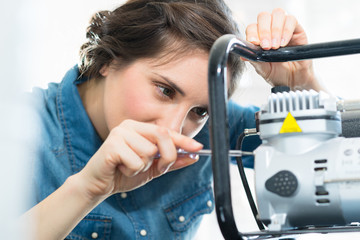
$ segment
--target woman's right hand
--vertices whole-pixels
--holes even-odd
[[[105,198],[115,193],[132,190],[145,184],[154,178],[159,176],[170,170],[178,169],[195,163],[198,159],[186,157],[177,158],[177,147],[189,151],[199,151],[203,146],[195,140],[163,127],[148,123],[144,123],[131,120],[125,120],[111,131],[104,143],[89,161],[82,171],[78,174],[82,181],[82,186],[87,195],[90,199],[95,198]],[[162,157],[154,159],[154,156],[159,152]]]

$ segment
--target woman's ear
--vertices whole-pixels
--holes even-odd
[[[102,66],[99,72],[103,77],[106,77],[108,75],[109,71],[109,66],[110,65],[106,64]]]

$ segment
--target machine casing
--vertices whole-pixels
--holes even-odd
[[[264,143],[255,150],[255,183],[256,195],[260,219],[273,231],[314,226],[329,226],[350,224],[360,220],[360,161],[360,138],[348,138],[338,137],[341,133],[341,116],[336,107],[337,99],[322,92],[305,91],[287,92],[273,94],[269,97],[268,104],[263,107],[259,115],[260,135]]]

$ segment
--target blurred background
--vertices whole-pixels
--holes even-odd
[[[12,229],[9,224],[19,210],[20,200],[27,195],[24,188],[27,150],[21,145],[31,132],[24,124],[22,107],[16,96],[20,91],[29,90],[34,86],[46,87],[48,82],[59,82],[68,69],[78,62],[78,49],[85,40],[85,30],[92,14],[99,10],[109,10],[124,2],[123,0],[79,0],[73,1],[67,0],[57,1],[31,0],[5,1],[1,0],[0,5],[2,12],[0,19],[2,26],[0,45],[0,67],[1,71],[0,106],[2,112],[0,122],[0,134],[1,138],[0,151],[2,157],[0,171],[0,186],[2,198],[0,202],[0,229],[5,235],[1,238],[12,239],[18,231]],[[262,11],[271,11],[275,8],[280,7],[296,17],[306,30],[310,43],[323,42],[356,38],[360,38],[360,1],[352,0],[318,0],[314,1],[308,0],[226,0],[239,23],[243,32],[248,24],[256,22],[256,15]],[[347,99],[359,98],[360,82],[358,71],[360,60],[360,55],[354,55],[313,60],[317,75],[327,87],[329,92]],[[241,80],[241,84],[233,99],[242,104],[254,104],[260,106],[266,102],[271,87],[259,78],[249,64],[248,70]],[[239,230],[244,231],[257,230],[244,195],[241,183],[235,166],[231,166],[234,211]],[[196,239],[222,239],[216,220],[215,213],[205,216],[205,218]],[[252,169],[247,171],[251,185],[253,176]]]

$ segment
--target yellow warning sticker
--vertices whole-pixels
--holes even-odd
[[[301,128],[300,128],[295,119],[290,112],[289,112],[287,116],[284,121],[279,133],[289,133],[298,132],[302,132]]]

